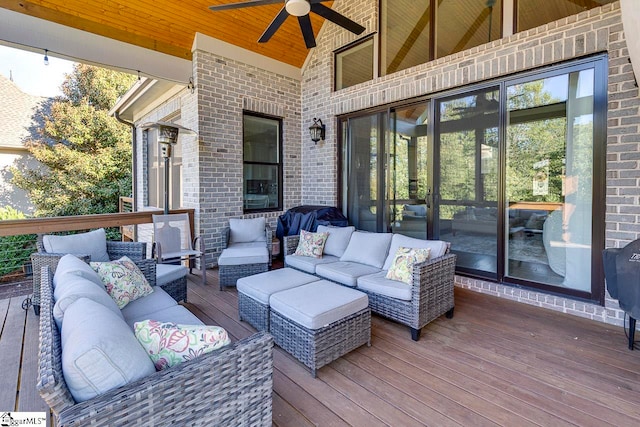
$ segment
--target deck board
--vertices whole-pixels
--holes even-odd
[[[454,319],[439,318],[424,328],[420,341],[412,342],[407,328],[377,316],[372,316],[372,347],[364,346],[320,369],[316,379],[312,378],[308,369],[277,346],[274,350],[273,426],[403,426],[416,425],[439,426],[565,426],[640,425],[640,351],[629,351],[622,328],[456,288],[456,306]],[[0,409],[39,411],[47,410],[35,390],[37,354],[37,318],[31,310],[27,315],[20,307],[23,297],[0,300],[0,362],[4,368],[0,393]],[[234,341],[254,334],[254,328],[237,318],[237,293],[233,287],[219,291],[216,270],[209,270],[207,286],[202,286],[197,276],[189,276],[188,302],[184,305],[206,323],[218,324],[226,329]]]

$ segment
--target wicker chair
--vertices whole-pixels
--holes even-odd
[[[267,257],[264,262],[256,263],[245,263],[233,265],[223,265],[219,264],[219,279],[220,291],[225,286],[235,286],[238,279],[248,276],[268,271],[271,266],[272,256],[272,245],[273,233],[271,227],[265,223],[264,234],[264,241],[251,243],[257,245],[265,245],[267,250]],[[226,227],[223,231],[223,250],[236,246],[231,237],[231,227]],[[238,244],[242,248],[243,243]]]
[[[369,298],[369,306],[373,312],[410,327],[413,341],[419,340],[421,328],[433,320],[446,313],[446,318],[452,318],[454,310],[454,280],[456,255],[448,253],[443,256],[428,260],[422,263],[414,265],[411,296],[411,300],[407,301],[359,289],[367,294]],[[284,245],[285,255],[294,253],[298,244],[299,236],[286,236]]]
[[[62,368],[61,336],[53,317],[52,274],[50,267],[45,266],[39,275],[42,283],[38,378],[37,388],[40,395],[51,408],[55,416],[57,426],[83,426],[196,425],[272,426],[273,362],[273,337],[265,332],[261,332],[216,351],[202,355],[173,367],[153,374],[80,403],[74,401],[64,379]],[[154,274],[144,269],[145,275],[149,281],[154,280]]]

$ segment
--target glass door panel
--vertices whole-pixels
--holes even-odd
[[[429,103],[424,103],[392,111],[392,120],[389,149],[390,170],[389,175],[389,188],[387,192],[389,196],[389,222],[392,232],[423,239],[427,239],[427,229],[428,197],[430,193],[428,186],[428,174],[427,165],[428,153],[427,122]]]
[[[451,242],[451,250],[458,255],[457,266],[459,271],[480,272],[484,276],[497,277],[498,225],[498,159],[499,91],[497,86],[437,101],[436,114],[435,150],[438,160],[436,172],[438,186],[434,206],[436,210],[434,229],[439,239]]]
[[[594,69],[585,69],[507,86],[506,187],[507,216],[509,220],[506,232],[506,276],[587,292],[591,292],[591,267],[594,119]]]

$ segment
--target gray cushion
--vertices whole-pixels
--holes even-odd
[[[350,261],[368,265],[379,268],[383,266],[388,253],[392,237],[392,233],[373,233],[369,232],[355,231],[352,235],[346,250],[339,260],[344,261]]]
[[[49,253],[72,254],[89,254],[92,262],[102,262],[110,260],[107,250],[106,243],[106,234],[104,229],[101,228],[90,232],[64,236],[50,235],[43,236],[43,244],[45,251]]]
[[[172,322],[181,325],[203,325],[204,323],[186,308],[181,305],[177,305],[160,310],[140,316],[132,318],[126,318],[125,322],[133,332],[134,328],[134,323],[145,320],[156,320],[160,322]]]
[[[352,287],[356,286],[358,277],[375,273],[380,271],[379,268],[359,263],[339,261],[340,262],[318,265],[316,269],[316,274],[321,277]]]
[[[323,252],[324,254],[339,257],[343,255],[349,243],[352,234],[355,230],[355,226],[341,227],[319,225],[316,230],[319,232],[327,232],[329,235],[326,241]]]
[[[267,305],[269,302],[269,297],[273,294],[288,289],[319,280],[316,276],[309,274],[290,268],[282,268],[241,278],[237,280],[237,290],[242,293],[263,304]]]
[[[130,302],[121,310],[123,318],[127,321],[129,319],[136,318],[136,319],[157,311],[177,305],[177,303],[168,293],[158,286],[153,287],[154,292],[146,296]]]
[[[393,236],[387,257],[382,268],[387,271],[392,265],[396,253],[399,247],[414,248],[430,248],[430,259],[436,258],[444,255],[449,247],[449,243],[444,241],[436,240],[427,240],[414,238],[399,234],[393,234]]]
[[[62,354],[62,365],[65,381],[76,402],[81,402],[154,373],[156,369],[147,354],[124,321],[110,310],[90,299],[80,298],[67,308],[61,332]]]
[[[156,285],[161,286],[179,279],[185,277],[188,271],[188,268],[182,265],[164,264],[156,264]]]
[[[357,289],[365,290],[374,293],[406,301],[410,301],[412,297],[412,286],[403,282],[392,280],[386,278],[387,271],[385,270],[370,275],[362,276],[357,279]]]
[[[102,305],[116,314],[118,317],[123,318],[120,310],[115,302],[102,285],[97,285],[91,281],[79,276],[71,275],[65,275],[65,280],[61,281],[54,289],[54,297],[55,303],[53,313],[54,318],[60,330],[67,309],[77,300],[81,298],[87,298]]]
[[[284,264],[311,274],[315,274],[317,265],[322,264],[330,263],[339,261],[339,257],[328,255],[324,255],[320,258],[316,258],[312,257],[295,255],[286,255]]]
[[[81,277],[90,280],[100,286],[104,286],[102,281],[96,272],[84,261],[73,255],[67,254],[60,259],[57,265],[53,279],[53,283],[54,289],[57,285],[58,281],[60,281],[63,276],[71,274],[72,275]]]
[[[230,248],[224,249],[219,257],[218,262],[219,265],[236,265],[255,264],[268,263],[269,259],[268,249],[264,245],[259,247],[239,248]]]
[[[257,217],[259,218],[243,219],[233,218],[229,219],[230,229],[230,241],[235,243],[261,241],[266,241],[266,222],[264,217]]]
[[[273,294],[270,298],[270,306],[272,310],[309,329],[319,329],[368,307],[368,298],[366,294],[325,280],[321,280]]]

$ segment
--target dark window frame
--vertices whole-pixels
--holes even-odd
[[[341,54],[370,41],[371,41],[372,45],[371,47],[372,51],[372,67],[371,71],[372,75],[372,79],[377,78],[375,59],[375,48],[376,50],[374,35],[375,37],[375,33],[372,33],[364,37],[354,41],[344,46],[337,49],[333,52],[333,71],[334,69],[333,77],[333,91],[345,89],[352,86],[347,86],[339,88],[337,87],[338,69],[338,62],[337,57]]]

